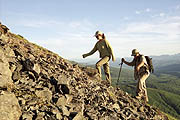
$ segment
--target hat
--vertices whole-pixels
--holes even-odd
[[[135,55],[139,54],[139,53],[137,49],[133,49],[132,52],[131,56],[135,56]]]
[[[95,35],[93,36],[102,35],[104,34],[100,31],[96,31]]]

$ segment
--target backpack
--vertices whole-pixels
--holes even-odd
[[[150,56],[145,56],[148,66],[150,72],[153,73],[154,72],[154,68],[152,62],[152,58],[148,57]]]

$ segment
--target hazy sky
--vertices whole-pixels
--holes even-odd
[[[57,53],[61,56],[68,59],[82,59],[82,54],[90,51],[94,46],[97,41],[93,36],[97,29],[104,32],[114,51],[116,57],[121,57],[130,56],[131,50],[135,48],[139,49],[141,53],[148,55],[152,55],[173,54],[180,53],[180,0],[0,0],[0,21],[8,27],[9,27],[11,32],[22,35],[31,42],[38,44],[52,51]],[[90,59],[100,56],[96,54],[88,58]]]

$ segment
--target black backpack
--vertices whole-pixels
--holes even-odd
[[[154,68],[152,62],[152,58],[148,57],[150,56],[145,56],[148,66],[150,72],[153,73],[154,72]]]

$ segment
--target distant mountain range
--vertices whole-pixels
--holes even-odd
[[[155,68],[160,68],[168,65],[179,64],[180,64],[180,53],[172,55],[168,55],[154,56],[150,56],[153,60],[153,64]],[[121,62],[121,58],[117,58],[115,62],[112,62],[111,60],[110,65],[114,67],[118,67],[120,62]],[[132,57],[131,57],[124,58],[128,61],[130,61],[134,58]]]
[[[170,74],[180,77],[180,53],[172,55],[166,55],[154,56],[150,56],[153,60],[153,65],[155,69],[155,74],[159,75],[159,74],[163,73]],[[80,60],[80,64],[81,63],[85,65],[93,65],[99,60],[93,59],[89,59],[87,60],[83,60],[85,61]],[[117,58],[115,62],[110,61],[110,66],[113,67],[119,68],[119,65],[121,61],[121,58]],[[126,57],[125,59],[128,61],[132,61],[133,57]],[[132,68],[124,64],[123,63],[123,67],[126,68],[132,69]]]
[[[159,68],[165,66],[175,64],[180,64],[180,53],[172,55],[167,55],[153,56],[149,56],[153,59],[153,63],[155,68]],[[91,65],[96,63],[98,59],[95,59],[90,58],[86,59],[81,59],[81,60],[79,59],[74,61],[78,61],[78,63],[86,64]],[[121,63],[121,58],[117,58],[115,62],[110,61],[110,65],[113,67],[119,67],[120,61]],[[132,57],[126,57],[124,58],[128,61],[130,61],[134,58]]]

